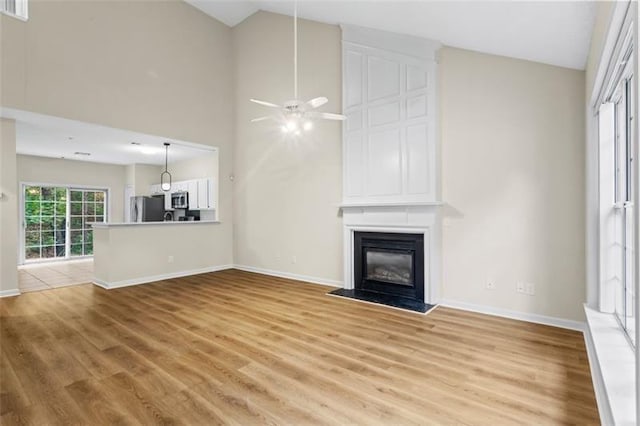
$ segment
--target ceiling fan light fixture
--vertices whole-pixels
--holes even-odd
[[[345,120],[347,117],[341,114],[327,113],[315,113],[313,116],[313,110],[327,103],[328,99],[322,96],[303,102],[298,99],[298,31],[297,8],[297,0],[294,0],[294,14],[293,18],[294,28],[294,44],[293,60],[294,70],[294,99],[286,102],[282,105],[278,105],[274,103],[251,98],[250,101],[265,107],[280,109],[282,114],[284,114],[286,121],[281,127],[282,133],[292,133],[296,135],[300,135],[300,128],[305,131],[309,131],[314,128],[309,120],[316,119],[339,120]],[[261,117],[250,120],[256,122],[265,120],[269,117]],[[281,115],[274,115],[273,118],[280,119]]]
[[[287,121],[286,126],[288,131],[296,131],[298,128],[298,124],[295,119],[291,119]]]

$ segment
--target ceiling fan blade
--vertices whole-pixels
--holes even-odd
[[[346,120],[347,118],[345,115],[333,113],[317,112],[309,112],[308,115],[313,118],[316,118],[332,120]]]
[[[275,108],[282,108],[282,107],[273,103],[268,102],[255,99],[251,98],[250,101],[264,106]]]
[[[312,109],[318,108],[328,102],[328,99],[325,97],[317,97],[306,102],[306,106],[307,106]]]
[[[273,118],[269,116],[262,116],[264,117],[260,117],[252,119],[251,122],[257,122],[267,120]]]

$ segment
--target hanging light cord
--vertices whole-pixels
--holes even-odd
[[[164,143],[165,147],[165,171],[161,173],[161,186],[164,191],[169,191],[171,188],[171,183],[172,179],[171,175],[168,171],[168,148],[170,144],[167,142]],[[165,177],[168,177],[168,182],[164,181]]]
[[[168,172],[168,148],[169,144],[165,143],[165,172]]]

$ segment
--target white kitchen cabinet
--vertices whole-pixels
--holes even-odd
[[[212,178],[204,178],[193,181],[190,187],[190,199],[193,199],[193,209],[202,210],[206,210],[215,209],[216,193]],[[195,192],[195,196],[191,196],[191,192]]]
[[[197,201],[197,208],[200,210],[209,209],[209,188],[208,179],[197,179],[197,190],[198,194]]]
[[[171,192],[187,192],[188,190],[188,185],[189,181],[182,181],[178,182],[175,182],[172,186]]]
[[[217,190],[214,178],[202,178],[186,181],[173,182],[170,191],[166,192],[162,191],[160,184],[151,185],[150,190],[150,195],[156,195],[163,194],[165,197],[165,210],[173,210],[171,204],[171,193],[183,191],[188,193],[189,210],[212,210],[216,208],[217,198]]]
[[[187,187],[188,197],[189,209],[194,210],[198,209],[198,184],[197,180],[191,180],[187,182]]]
[[[217,193],[216,182],[213,178],[209,178],[207,179],[208,189],[208,208],[211,209],[216,209],[217,199]]]

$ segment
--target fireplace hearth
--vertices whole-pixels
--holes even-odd
[[[396,233],[368,232],[354,232],[354,290],[377,293],[391,296],[400,297],[422,302],[424,301],[424,234]]]

